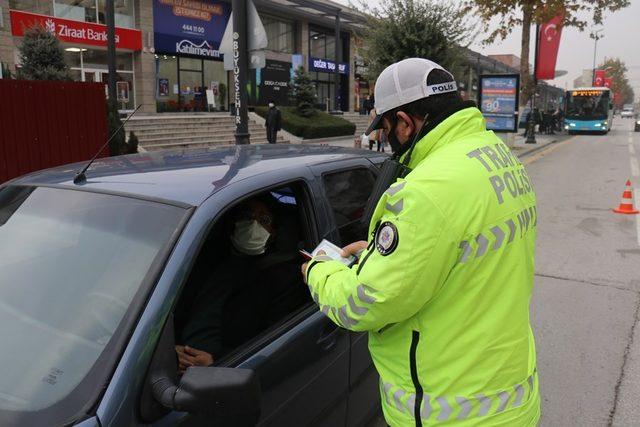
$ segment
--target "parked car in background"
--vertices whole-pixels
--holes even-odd
[[[0,426],[78,425],[82,426],[271,425],[360,426],[379,412],[379,381],[367,349],[367,335],[341,329],[318,310],[301,278],[299,248],[312,249],[324,237],[339,245],[366,238],[367,228],[360,220],[384,156],[375,152],[330,147],[279,145],[243,146],[180,151],[164,151],[97,160],[87,173],[86,183],[73,184],[74,173],[84,165],[72,164],[27,175],[0,186],[0,334],[3,338],[0,377]],[[188,367],[182,376],[179,372],[175,347],[186,317],[193,311],[204,282],[218,279],[211,274],[229,267],[223,263],[230,251],[229,216],[240,203],[257,196],[271,200],[276,220],[274,239],[263,259],[270,266],[282,266],[282,284],[291,287],[285,314],[254,326],[256,334],[230,347],[208,367]],[[253,304],[255,295],[265,295],[261,282],[248,287],[241,303]],[[233,341],[238,332],[228,328],[221,333]]]
[[[634,112],[634,108],[633,104],[625,104],[621,112],[621,118],[632,118],[635,116]]]
[[[640,132],[640,115],[636,113],[635,118],[634,131],[636,132]]]

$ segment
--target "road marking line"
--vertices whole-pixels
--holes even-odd
[[[557,143],[545,149],[543,149],[538,153],[530,157],[525,159],[522,163],[526,165],[530,164],[536,161],[555,150],[564,145],[576,139],[578,136],[573,137],[559,143]]]
[[[640,175],[640,167],[637,158],[632,156],[631,158],[630,156],[631,169],[632,175],[635,177],[639,177]]]

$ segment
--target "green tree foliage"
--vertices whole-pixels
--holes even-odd
[[[19,51],[21,66],[18,71],[18,78],[29,80],[70,80],[68,67],[64,60],[64,53],[59,41],[54,35],[41,26],[35,26],[26,30]]]
[[[115,134],[113,138],[109,143],[110,156],[116,156],[124,154],[127,154],[126,134],[124,128],[118,130],[122,124],[118,111],[117,102],[114,100],[107,101],[108,138]]]
[[[609,58],[598,66],[598,69],[605,70],[607,77],[612,77],[612,85],[611,89],[613,93],[619,93],[620,95],[619,107],[624,104],[633,103],[634,99],[634,91],[629,82],[627,75],[628,70],[624,61],[623,61],[618,58]]]
[[[436,62],[456,75],[458,65],[463,61],[465,50],[460,47],[467,47],[473,38],[472,24],[454,3],[442,1],[424,0],[388,0],[381,3],[378,8],[370,8],[363,0],[357,6],[370,17],[361,35],[364,43],[361,53],[364,60],[368,65],[368,78],[375,79],[382,70],[391,64],[410,57],[419,57],[429,59]]]
[[[296,110],[299,115],[303,117],[311,117],[314,113],[313,104],[315,103],[316,95],[315,87],[308,73],[304,69],[303,67],[299,67],[295,71],[293,79],[289,85],[289,96],[292,104],[296,106]]]
[[[521,105],[526,104],[530,98],[532,90],[532,85],[529,67],[529,50],[532,24],[543,24],[564,10],[564,26],[576,27],[581,31],[593,24],[602,24],[605,11],[616,11],[629,6],[630,0],[485,0],[466,0],[464,10],[473,16],[480,18],[484,24],[484,30],[488,35],[484,41],[488,44],[499,38],[503,40],[512,32],[513,28],[522,26],[521,53],[521,60],[520,69],[522,85]],[[497,27],[494,18],[499,18]],[[592,19],[583,19],[590,15]]]

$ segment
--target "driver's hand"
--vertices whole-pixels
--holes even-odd
[[[362,252],[366,249],[368,245],[368,241],[359,241],[352,243],[342,249],[342,255],[345,259],[352,255],[358,257],[359,257]]]
[[[176,345],[175,347],[179,362],[179,369],[180,373],[184,373],[187,368],[191,366],[202,366],[204,367],[212,365],[214,361],[213,356],[207,352],[200,350],[198,350],[188,346],[182,346]]]

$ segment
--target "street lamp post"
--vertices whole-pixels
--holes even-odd
[[[597,43],[599,39],[603,38],[604,37],[599,34],[604,30],[600,29],[599,29],[589,35],[589,36],[595,40],[594,45],[594,55],[593,59],[592,78],[592,86],[596,85],[595,84],[595,79],[596,61]]]
[[[335,17],[335,59],[335,75],[334,73],[335,82],[334,111],[338,111],[341,110],[340,101],[340,78],[339,65],[341,58],[342,52],[341,54],[340,27],[340,9],[337,10]]]
[[[236,144],[241,145],[250,143],[250,137],[248,125],[248,113],[247,106],[248,96],[247,92],[248,54],[247,25],[247,0],[232,0],[233,38],[232,42],[233,48],[234,68],[233,66],[235,102],[235,117],[236,131],[235,136]]]
[[[107,0],[105,5],[106,9],[107,43],[107,55],[108,77],[108,94],[109,100],[112,105],[116,105],[116,58],[115,23],[114,0]]]
[[[535,120],[536,118],[534,114],[535,106],[535,102],[537,90],[537,69],[539,33],[539,23],[536,26],[536,33],[535,54],[534,61],[533,84],[533,88],[531,98],[531,109],[529,113],[530,117],[527,123],[527,137],[525,143],[529,144],[533,144],[537,143],[535,136]]]

